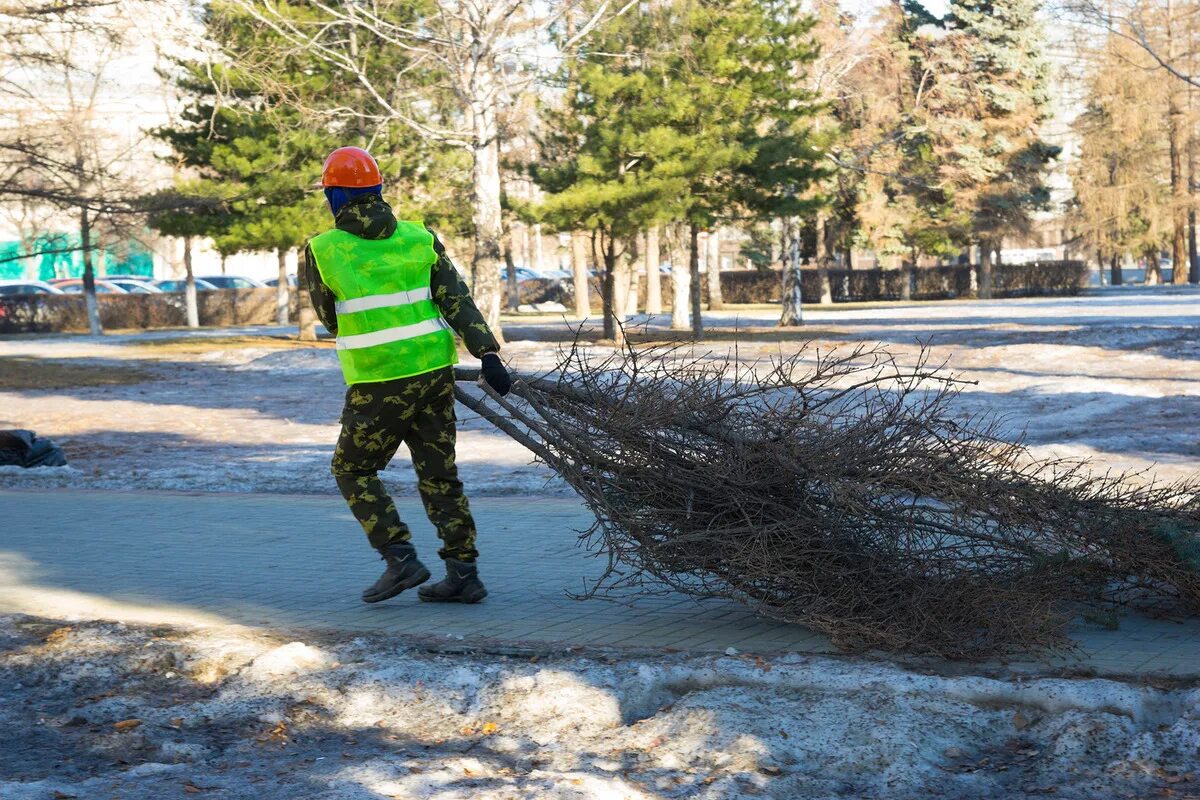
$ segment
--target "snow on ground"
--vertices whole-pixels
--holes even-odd
[[[617,659],[606,653],[527,656],[441,655],[377,638],[290,640],[247,628],[139,626],[95,622],[70,625],[27,617],[0,617],[0,724],[11,736],[0,752],[0,796],[10,800],[173,797],[194,794],[261,800],[584,798],[929,798],[1107,798],[1194,795],[1200,759],[1200,689],[1155,687],[1104,680],[1004,679],[920,674],[882,663],[798,656],[769,660],[745,656]]]
[[[1106,291],[1082,297],[859,306],[807,312],[805,329],[784,332],[774,327],[778,312],[762,307],[706,314],[708,326],[722,328],[701,346],[720,354],[732,348],[735,327],[739,357],[750,362],[793,351],[809,341],[822,349],[878,341],[902,357],[915,359],[922,343],[965,379],[979,382],[966,388],[958,403],[963,413],[998,412],[1007,418],[1006,430],[1015,437],[1025,430],[1037,454],[1093,457],[1101,468],[1150,470],[1166,480],[1193,476],[1200,458],[1200,292],[1165,287],[1157,291]],[[0,427],[29,427],[65,446],[72,470],[0,471],[0,485],[324,493],[335,491],[328,470],[344,391],[332,349],[281,348],[279,344],[245,339],[287,329],[254,328],[191,332],[159,331],[94,339],[82,336],[0,338],[0,371],[6,356],[132,365],[154,373],[155,379],[128,385],[0,392]],[[459,460],[468,490],[476,495],[568,491],[548,470],[530,464],[530,454],[461,407]],[[553,367],[558,343],[571,336],[569,322],[546,316],[508,321],[505,355],[515,368],[535,372]],[[399,491],[412,493],[414,480],[403,451],[383,479]],[[181,338],[209,344],[195,353],[160,346]],[[665,334],[667,318],[634,322]],[[221,336],[241,337],[226,347],[213,343]]]

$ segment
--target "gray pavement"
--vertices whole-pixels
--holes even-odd
[[[590,524],[587,510],[575,500],[543,497],[476,498],[472,505],[481,529],[481,572],[491,593],[484,605],[468,607],[421,604],[412,592],[378,605],[361,604],[357,595],[383,568],[339,496],[0,490],[0,611],[68,618],[118,618],[144,622],[189,620],[243,624],[285,631],[375,631],[457,643],[525,647],[600,646],[708,651],[835,653],[826,638],[803,627],[764,619],[729,601],[700,601],[675,594],[578,601],[567,595],[581,590],[603,571],[604,562],[578,546],[576,532]],[[1177,623],[1130,616],[1116,632],[1082,624],[1075,631],[1078,653],[1050,661],[1014,666],[1030,670],[1085,669],[1101,674],[1200,677],[1200,622]],[[397,499],[431,568],[437,569],[436,537],[415,500]]]

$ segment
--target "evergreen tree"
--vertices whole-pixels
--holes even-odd
[[[925,110],[941,181],[964,222],[966,241],[980,246],[979,294],[985,298],[991,295],[991,252],[1000,249],[1004,236],[1028,232],[1033,211],[1047,208],[1051,197],[1045,181],[1046,166],[1061,150],[1040,139],[1039,128],[1048,116],[1048,66],[1043,56],[1045,41],[1037,17],[1037,0],[952,0],[943,23],[945,34],[927,41],[924,52],[939,88]]]
[[[554,134],[543,146],[545,163],[534,176],[551,195],[544,206],[548,216],[572,215],[597,225],[600,255],[605,265],[606,331],[612,331],[611,285],[621,242],[649,225],[671,219],[685,221],[689,226],[693,330],[701,333],[698,232],[729,222],[799,213],[814,208],[815,202],[803,195],[820,172],[808,127],[815,108],[796,73],[816,56],[809,34],[812,19],[796,16],[792,4],[770,0],[677,0],[641,5],[638,11],[609,21],[593,34],[562,113],[552,116]]]
[[[837,108],[843,134],[833,150],[842,168],[838,174],[840,191],[847,196],[844,207],[852,217],[855,243],[884,256],[901,256],[908,267],[913,269],[922,255],[946,255],[954,250],[956,217],[949,193],[941,184],[926,109],[931,97],[941,89],[922,48],[925,43],[917,31],[936,22],[921,6],[909,7],[893,2],[878,13],[871,42],[846,78]]]

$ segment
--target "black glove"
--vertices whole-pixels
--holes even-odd
[[[498,395],[503,396],[508,394],[512,383],[511,378],[507,370],[496,353],[485,353],[482,357],[481,374],[485,381]]]

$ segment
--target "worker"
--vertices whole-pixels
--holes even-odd
[[[398,221],[382,196],[382,176],[370,153],[354,146],[334,149],[324,163],[322,183],[336,227],[311,239],[305,253],[304,278],[320,321],[337,337],[336,350],[348,388],[332,468],[337,485],[373,546],[387,564],[383,575],[361,595],[365,603],[379,602],[426,582],[431,574],[418,557],[410,533],[378,476],[403,442],[409,447],[423,505],[443,544],[439,552],[446,565],[446,578],[418,589],[422,601],[477,603],[488,594],[477,573],[476,529],[455,463],[456,422],[452,365],[457,362],[456,332],[472,355],[481,359],[481,376],[501,396],[509,391],[511,379],[498,354],[499,344],[472,300],[469,291],[436,235],[420,221]]]

